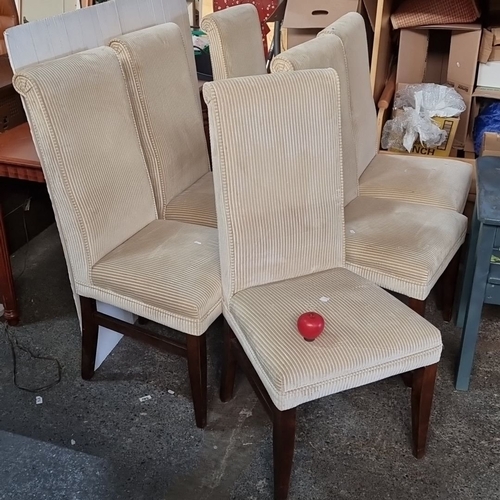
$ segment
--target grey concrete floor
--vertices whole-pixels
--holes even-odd
[[[115,499],[258,500],[272,498],[272,449],[270,423],[245,379],[240,376],[234,401],[223,405],[217,398],[221,353],[220,322],[213,326],[209,334],[209,424],[203,432],[194,426],[185,361],[124,338],[89,383],[79,377],[80,334],[56,228],[51,227],[15,255],[14,264],[23,323],[0,334],[0,499],[102,500]],[[500,308],[488,307],[483,322],[471,392],[461,393],[454,391],[453,376],[461,332],[442,322],[431,301],[427,317],[442,330],[445,348],[439,372],[427,457],[418,462],[411,456],[410,439],[409,391],[398,377],[304,405],[299,410],[295,460],[290,500],[322,499],[500,499],[500,338],[497,332],[500,321]],[[33,393],[20,390],[13,384],[13,363],[7,334],[37,354],[57,358],[63,366],[61,382],[45,392]],[[55,362],[35,360],[18,351],[18,384],[35,387],[48,384],[58,376]],[[43,404],[35,404],[36,395],[43,396]],[[150,394],[151,399],[141,403],[138,398]]]

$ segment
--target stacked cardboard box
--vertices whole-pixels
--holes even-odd
[[[476,68],[481,36],[481,25],[467,24],[465,25],[443,25],[401,30],[398,63],[396,78],[396,84],[435,83],[453,86],[462,97],[467,107],[466,111],[461,116],[456,131],[453,147],[463,149],[466,143],[476,72]]]
[[[477,85],[483,87],[500,88],[500,28],[496,28],[484,29],[482,39],[478,61],[479,61]]]
[[[359,11],[361,0],[283,0],[269,21],[283,20],[282,26],[285,31],[285,46],[287,49],[298,45],[315,37],[317,33],[334,22],[348,12]]]

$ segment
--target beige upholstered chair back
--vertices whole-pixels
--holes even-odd
[[[346,205],[358,196],[358,166],[357,151],[350,106],[349,91],[349,83],[342,44],[338,37],[330,36],[313,39],[290,49],[276,56],[271,63],[271,71],[274,73],[286,71],[292,71],[312,69],[332,68],[336,70],[340,81],[342,119],[341,126],[343,153],[344,203]]]
[[[356,147],[358,167],[358,179],[377,153],[378,148],[377,118],[375,105],[370,84],[368,49],[365,24],[363,18],[360,14],[352,12],[345,15],[319,33],[318,37],[333,35],[340,39],[343,47],[349,84],[349,97]]]
[[[70,267],[77,285],[91,284],[90,271],[94,264],[157,217],[152,189],[146,165],[141,150],[124,79],[114,51],[106,46],[28,67],[14,76],[14,86],[23,97],[52,202],[56,211],[60,235],[64,242]]]
[[[210,41],[210,50],[214,80],[226,79],[237,77],[266,74],[266,63],[262,39],[262,35],[258,12],[255,6],[251,4],[242,4],[219,11],[207,16],[202,20],[201,27],[208,34]]]
[[[203,176],[210,171],[210,164],[197,88],[193,88],[191,69],[180,29],[176,24],[167,23],[120,36],[111,42],[111,46],[116,52],[125,75],[128,86],[141,141],[153,184],[158,211],[163,218],[168,203]]]
[[[209,110],[217,210],[224,299],[227,303],[233,294],[246,288],[315,273],[344,265],[343,199],[340,127],[340,100],[338,78],[334,70],[326,69],[231,79],[205,84],[204,94]]]

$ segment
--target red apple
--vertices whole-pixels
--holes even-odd
[[[306,312],[299,317],[297,321],[297,325],[299,333],[303,336],[306,341],[312,341],[316,339],[323,332],[325,324],[324,318],[320,314],[313,312]]]

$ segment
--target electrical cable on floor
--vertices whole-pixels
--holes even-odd
[[[33,393],[45,391],[55,386],[61,381],[62,373],[62,366],[60,362],[57,358],[47,356],[43,356],[35,354],[28,348],[24,345],[20,344],[14,333],[9,331],[9,327],[6,322],[4,330],[11,349],[13,364],[13,380],[14,384],[18,389]],[[56,380],[44,386],[33,388],[22,386],[18,383],[18,369],[17,371],[18,363],[16,349],[29,355],[31,359],[43,360],[53,362],[56,364],[58,373]],[[24,273],[27,267],[29,251],[29,235],[27,227],[26,212],[30,209],[31,199],[30,197],[25,204],[25,207],[23,211],[23,223],[26,240],[26,246],[23,267],[19,275],[15,277],[16,280],[20,278]]]
[[[14,333],[9,332],[8,324],[5,324],[4,330],[11,349],[13,364],[13,380],[14,384],[18,389],[33,393],[45,391],[55,386],[61,381],[62,375],[62,366],[59,360],[55,357],[45,356],[35,354],[27,347],[19,343],[19,342]],[[55,363],[57,367],[57,379],[46,385],[39,387],[33,387],[33,388],[20,385],[17,380],[18,374],[18,362],[16,350],[17,349],[29,355],[31,359],[34,359],[48,361]]]

